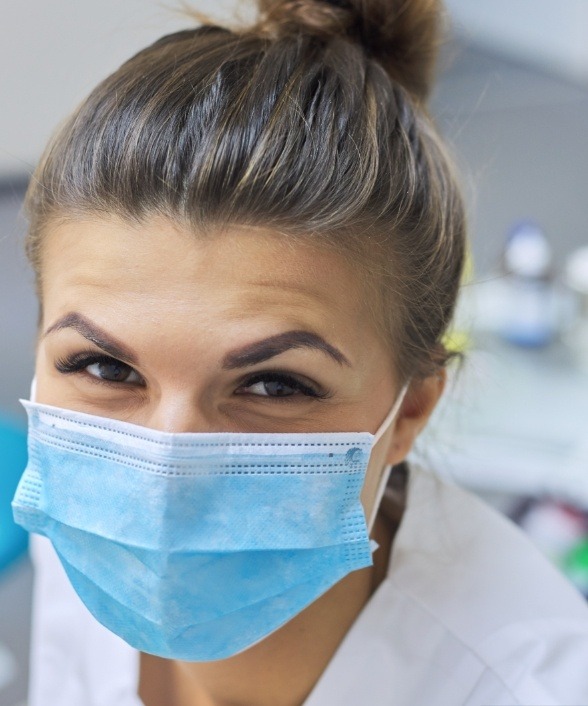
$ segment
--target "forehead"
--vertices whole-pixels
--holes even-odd
[[[154,218],[141,225],[131,225],[118,219],[66,221],[49,227],[44,242],[42,262],[42,292],[46,325],[73,308],[96,314],[104,323],[122,318],[141,322],[141,328],[162,327],[206,328],[210,331],[226,322],[241,326],[256,322],[261,328],[293,324],[352,341],[366,335],[376,336],[359,268],[331,249],[259,228],[232,228],[220,233],[199,235],[163,219]]]

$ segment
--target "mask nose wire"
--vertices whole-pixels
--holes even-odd
[[[410,382],[410,380],[405,383],[397,397],[390,411],[386,416],[375,433],[373,442],[372,449],[388,429],[395,419],[405,398]],[[368,534],[371,534],[380,504],[393,466],[389,465],[383,471],[378,486],[373,507],[367,523],[368,530]]]

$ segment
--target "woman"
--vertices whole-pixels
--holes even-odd
[[[233,31],[210,25],[165,37],[135,56],[97,87],[55,136],[35,174],[26,200],[30,217],[29,253],[37,274],[41,313],[34,400],[28,404],[30,459],[14,503],[16,517],[28,528],[49,537],[72,585],[90,613],[70,596],[45,549],[40,555],[33,704],[143,703],[147,706],[270,706],[488,704],[588,704],[588,612],[583,602],[511,526],[472,497],[403,462],[442,392],[448,355],[442,344],[453,310],[464,258],[464,215],[456,182],[426,110],[442,9],[435,0],[265,1],[255,27]]]

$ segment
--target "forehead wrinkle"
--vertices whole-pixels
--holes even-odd
[[[310,283],[297,283],[289,281],[282,282],[264,280],[247,283],[258,290],[247,293],[242,297],[241,302],[245,301],[253,306],[259,301],[263,302],[264,306],[284,307],[285,304],[291,313],[298,310],[307,316],[312,313],[311,320],[316,320],[316,305],[320,306],[323,311],[332,310],[340,311],[343,305],[349,312],[351,308],[351,301],[361,301],[361,297],[350,297],[349,290],[342,293],[336,292],[310,285]]]
[[[311,282],[300,283],[289,279],[280,281],[272,280],[260,280],[248,281],[247,284],[257,287],[284,290],[293,292],[297,292],[303,295],[318,299],[323,298],[319,295],[323,295],[326,293],[324,289],[320,289],[316,287],[310,286]]]

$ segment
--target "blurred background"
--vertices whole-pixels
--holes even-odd
[[[448,0],[452,31],[442,56],[440,80],[432,102],[432,112],[450,144],[463,177],[471,225],[472,261],[450,345],[466,351],[465,361],[415,456],[479,493],[518,522],[584,593],[588,594],[588,480],[588,256],[583,248],[588,245],[588,2],[576,0]],[[191,24],[163,3],[155,0],[103,0],[99,3],[82,3],[76,0],[3,0],[0,10],[0,454],[0,706],[23,706],[26,702],[32,572],[24,550],[26,539],[11,522],[9,502],[24,464],[24,417],[17,399],[28,396],[33,367],[36,314],[32,277],[22,253],[26,224],[20,209],[28,178],[52,130],[98,81],[136,50],[161,35]],[[232,16],[232,3],[209,3],[215,16]]]

